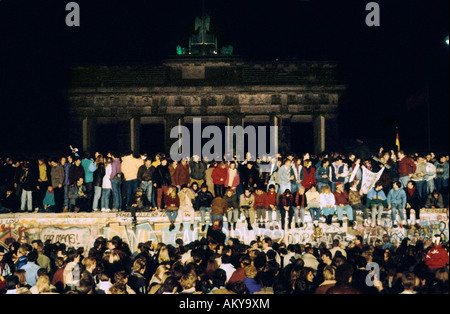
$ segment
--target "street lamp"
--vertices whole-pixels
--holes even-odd
[[[447,46],[449,46],[449,36],[447,35],[444,41]]]

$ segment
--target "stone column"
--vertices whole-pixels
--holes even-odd
[[[325,151],[325,117],[322,115],[318,115],[314,117],[313,116],[314,137],[314,151],[317,155],[318,154],[322,152]]]
[[[131,140],[131,124],[129,119],[119,119],[117,122],[117,127],[116,131],[117,141],[118,142],[117,146],[119,151],[124,152],[128,151],[128,150],[132,149]],[[133,153],[137,153],[137,152],[133,150]]]
[[[280,154],[284,155],[290,152],[291,148],[291,125],[290,127],[291,120],[291,116],[287,117],[288,116],[278,116],[277,119],[279,133],[278,138],[278,149]]]
[[[235,114],[227,117],[227,126],[226,131],[227,133],[225,137],[225,142],[226,140],[225,146],[225,152],[223,153],[231,152],[232,156],[233,155],[235,154],[235,150],[236,140],[231,137],[231,128],[238,126],[244,127],[244,117],[241,115]],[[230,139],[229,142],[226,141],[227,138]]]
[[[94,118],[90,117],[86,117],[82,119],[82,147],[83,151],[90,151],[94,149],[95,135],[95,123]]]
[[[135,117],[130,119],[130,149],[134,152],[139,152],[140,147],[139,146],[140,140],[140,136],[139,132],[140,128],[140,119],[139,117]]]
[[[273,126],[277,128],[277,130],[274,135],[274,138],[269,141],[273,142],[272,141],[276,143],[277,145],[276,149],[278,153],[280,147],[279,134],[280,130],[279,123],[279,118],[275,115],[274,115],[270,117],[270,126]]]
[[[170,138],[170,134],[172,129],[175,127],[180,126],[182,122],[182,118],[180,116],[174,115],[169,115],[165,117],[164,122],[164,145],[165,149],[164,153],[169,155],[171,147],[178,139],[176,138]]]

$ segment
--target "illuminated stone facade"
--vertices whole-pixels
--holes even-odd
[[[192,123],[193,118],[200,117],[204,123],[234,126],[240,125],[265,124],[279,127],[278,141],[280,152],[314,151],[318,153],[333,145],[333,141],[337,136],[337,119],[339,99],[346,87],[338,79],[337,64],[330,62],[248,62],[233,56],[211,56],[205,57],[184,56],[166,60],[159,65],[78,67],[73,70],[73,79],[69,93],[71,120],[71,141],[84,150],[97,150],[106,143],[105,137],[113,137],[114,148],[120,150],[147,151],[146,141],[153,140],[147,135],[155,124],[155,135],[160,142],[156,149],[168,151],[175,139],[170,139],[170,131],[174,126]],[[292,134],[291,123],[303,123],[309,125],[312,131],[307,134]],[[310,137],[304,140],[312,144],[306,148],[293,145],[293,138],[302,137]],[[141,135],[144,126],[147,131],[144,139]]]

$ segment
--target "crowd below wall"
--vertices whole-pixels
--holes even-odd
[[[13,294],[448,294],[448,263],[449,259],[447,243],[442,244],[438,237],[427,247],[421,240],[412,245],[409,238],[404,238],[399,246],[394,245],[388,235],[384,236],[373,245],[362,243],[362,236],[356,236],[354,241],[345,245],[335,239],[330,247],[324,243],[314,246],[310,243],[286,245],[282,242],[275,242],[269,237],[257,238],[247,246],[234,237],[226,241],[223,233],[210,227],[205,238],[185,244],[180,238],[174,246],[150,241],[139,243],[137,251],[132,251],[127,243],[118,236],[108,239],[98,236],[93,246],[86,251],[81,248],[69,247],[58,242],[35,240],[28,242],[25,237],[7,239],[5,247],[0,245],[0,293]]]

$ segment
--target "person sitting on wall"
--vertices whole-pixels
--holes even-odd
[[[130,201],[131,205],[129,209],[132,215],[134,222],[136,219],[136,212],[140,212],[145,211],[146,207],[145,208],[144,201],[143,188],[139,187],[136,189],[136,193],[132,195]]]
[[[15,193],[15,189],[11,186],[12,187],[7,187],[5,196],[1,199],[0,204],[0,214],[3,213],[15,213],[19,211],[20,203],[19,199]]]
[[[47,189],[47,191],[43,200],[43,203],[38,212],[51,213],[55,212],[56,206],[55,199],[55,195],[53,187],[50,184]]]
[[[69,194],[70,202],[70,210],[74,212],[85,211],[89,211],[89,205],[88,198],[86,192],[86,187],[84,184],[84,179],[85,178],[81,177],[77,179],[75,183],[70,186]]]
[[[426,208],[433,208],[431,209],[438,208],[443,208],[444,206],[443,201],[443,197],[441,193],[440,193],[436,190],[435,190],[430,194],[428,196],[425,205]]]

